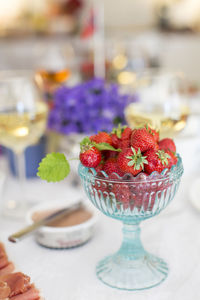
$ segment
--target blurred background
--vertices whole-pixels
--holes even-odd
[[[95,27],[105,27],[105,53],[108,66],[112,63],[117,54],[126,54],[133,64],[135,57],[135,68],[151,67],[164,67],[185,72],[194,83],[198,83],[200,63],[198,59],[199,48],[200,12],[200,4],[198,0],[119,0],[116,6],[114,0],[105,1],[79,0],[46,0],[42,1],[36,0],[32,3],[22,0],[0,0],[0,69],[23,68],[36,70],[41,67],[45,56],[52,50],[52,58],[59,54],[63,56],[63,64],[74,71],[89,71],[89,66],[85,65],[86,61],[93,58],[94,50],[91,38]]]
[[[94,55],[93,43],[91,39],[95,29],[100,31],[99,27],[104,27],[105,31],[104,38],[105,55],[108,70],[117,54],[127,55],[134,68],[140,69],[146,67],[160,67],[183,71],[194,83],[198,84],[200,64],[198,57],[199,50],[200,10],[200,4],[198,0],[119,0],[116,6],[114,0],[105,1],[79,0],[46,0],[42,1],[36,0],[32,3],[22,0],[0,0],[0,69],[40,69],[45,58],[51,52],[51,59],[63,55],[63,65],[73,70],[73,75],[78,71],[89,72],[89,66],[85,65],[86,61],[92,59]],[[115,61],[114,66],[118,68],[124,64]]]
[[[199,148],[200,96],[199,92],[200,82],[200,2],[196,0],[118,0],[116,5],[116,0],[42,0],[27,1],[23,0],[0,0],[0,64],[1,96],[0,139],[2,164],[8,163],[9,169],[12,175],[18,174],[22,177],[35,177],[39,161],[47,152],[60,150],[73,157],[78,155],[79,142],[85,134],[93,134],[100,130],[109,130],[119,123],[126,123],[133,127],[148,123],[159,130],[162,137],[169,136],[175,138],[183,157],[188,157],[188,153],[194,155]],[[34,86],[30,90],[30,86],[18,82],[7,88],[19,99],[15,101],[18,105],[11,114],[8,128],[6,128],[8,117],[7,99],[4,94],[7,87],[2,80],[9,78],[29,78]],[[33,117],[23,115],[23,127],[21,109],[19,114],[19,103],[31,102],[35,96],[41,105],[36,104]],[[185,160],[185,168],[190,171],[196,161]],[[74,176],[70,175],[73,187],[79,184],[74,168]],[[25,153],[25,164],[19,156]],[[24,173],[19,171],[24,168],[23,163],[26,168]],[[16,88],[21,91],[17,97]],[[18,165],[14,160],[18,156]],[[29,104],[25,111],[30,109]],[[23,91],[22,86],[27,86]]]

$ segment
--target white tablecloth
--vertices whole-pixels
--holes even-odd
[[[122,239],[121,228],[121,223],[105,216],[101,214],[95,235],[88,243],[81,247],[67,250],[52,250],[41,247],[35,242],[32,236],[17,244],[12,244],[7,241],[8,235],[19,229],[23,226],[23,222],[9,220],[2,217],[0,219],[0,239],[5,244],[9,257],[15,264],[17,269],[22,271],[30,276],[42,293],[46,300],[116,300],[120,299],[133,300],[177,300],[200,299],[200,291],[199,287],[200,281],[200,214],[194,210],[189,201],[189,192],[190,186],[196,176],[200,173],[198,170],[200,165],[194,164],[193,169],[189,168],[189,163],[187,160],[186,169],[179,190],[173,202],[158,216],[146,221],[142,222],[142,240],[147,250],[163,258],[168,262],[170,270],[168,277],[162,284],[149,290],[132,292],[116,290],[105,285],[98,280],[95,274],[95,266],[98,261],[105,256],[116,251],[119,247]],[[55,199],[77,199],[77,197],[84,195],[81,188],[74,189],[69,185],[67,179],[65,182],[54,184],[48,184],[39,180],[31,180],[28,184],[27,188],[28,194],[42,201],[46,200],[51,201]],[[13,181],[9,180],[9,188],[10,192],[15,193],[15,187]],[[194,157],[190,158],[189,154],[184,157],[193,161]]]

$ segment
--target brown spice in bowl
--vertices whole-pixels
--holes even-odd
[[[52,227],[68,227],[76,225],[78,225],[87,221],[92,217],[92,213],[84,208],[81,208],[77,210],[72,212],[58,220],[53,221],[51,222],[47,225],[45,226]],[[32,219],[35,223],[36,222],[56,212],[56,210],[44,210],[42,211],[38,211],[34,213],[33,212]]]

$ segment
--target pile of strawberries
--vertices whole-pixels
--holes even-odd
[[[170,169],[174,165],[177,163],[176,148],[174,141],[170,138],[166,138],[159,141],[159,132],[146,125],[145,127],[131,130],[131,128],[125,126],[116,128],[110,133],[102,132],[84,139],[81,144],[80,160],[83,165],[89,168],[95,168],[95,169],[99,175],[103,170],[108,175],[115,173],[122,177],[124,174],[129,173],[135,176],[139,173],[144,173],[149,175],[156,170],[159,174],[166,168]]]
[[[113,195],[116,200],[118,206],[124,209],[130,208],[132,210],[136,207],[139,212],[142,208],[145,211],[152,211],[157,197],[159,202],[159,198],[167,196],[167,192],[173,183],[167,179],[159,181],[154,181],[152,184],[144,179],[156,170],[160,174],[165,168],[170,169],[173,165],[177,164],[176,147],[173,140],[169,138],[159,140],[159,133],[148,126],[142,128],[134,129],[119,126],[110,133],[102,132],[92,136],[84,138],[81,144],[80,160],[83,165],[89,168],[95,168],[97,174],[97,179],[92,183],[93,187],[90,192],[94,194],[94,198],[97,192],[99,197],[109,198],[112,202]],[[104,177],[102,170],[106,173],[110,182],[99,181],[98,177]],[[139,177],[144,178],[140,180],[136,185],[133,178],[140,173]],[[123,177],[123,181],[118,182],[119,176]]]

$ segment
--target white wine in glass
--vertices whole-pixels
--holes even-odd
[[[5,213],[12,216],[23,217],[29,204],[23,191],[23,185],[25,181],[25,173],[24,150],[29,146],[37,143],[42,135],[44,134],[46,127],[47,111],[48,113],[47,105],[40,99],[31,74],[30,73],[15,71],[11,72],[7,72],[0,74],[0,94],[1,98],[0,103],[0,144],[10,149],[14,152],[16,159],[16,164],[20,186],[20,190],[21,192],[17,199],[10,199],[6,203]]]
[[[127,122],[131,127],[139,127],[148,124],[153,128],[159,130],[161,138],[168,137],[174,137],[181,131],[185,128],[189,114],[190,114],[189,106],[187,104],[187,96],[183,93],[184,87],[184,81],[175,74],[170,74],[162,74],[155,76],[149,74],[143,77],[141,76],[138,82],[136,93],[138,94],[139,102],[130,104],[125,110],[125,114]]]
[[[23,152],[25,148],[29,146],[38,142],[38,138],[43,135],[44,131],[46,127],[46,105],[41,102],[37,102],[35,106],[35,110],[34,117],[28,112],[25,111],[20,114],[15,110],[5,110],[0,112],[0,143],[6,147],[11,149],[15,152],[19,153]]]
[[[174,113],[173,112],[169,114],[165,112],[165,111],[161,109],[157,109],[153,107],[149,110],[147,108],[144,104],[136,103],[129,105],[126,109],[125,113],[127,122],[131,128],[143,126],[148,123],[152,128],[159,130],[161,138],[170,137],[174,137],[181,131],[185,128],[186,124],[189,114],[189,107],[186,105],[180,105],[178,112]]]

